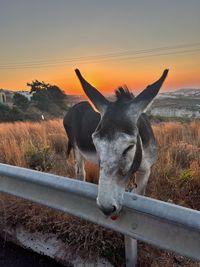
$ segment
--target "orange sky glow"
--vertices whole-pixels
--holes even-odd
[[[196,61],[200,62],[200,55],[197,59],[196,55],[191,57],[179,58],[169,58],[159,59],[158,61],[150,62],[146,61],[136,62],[122,62],[113,64],[113,62],[92,65],[82,65],[77,63],[76,65],[64,68],[59,67],[57,70],[53,69],[38,70],[20,71],[20,70],[9,72],[9,76],[5,73],[1,79],[1,87],[14,90],[30,90],[25,84],[35,79],[57,85],[68,94],[83,94],[83,92],[79,82],[75,74],[74,69],[78,67],[86,79],[95,87],[105,94],[112,94],[117,87],[123,85],[127,85],[130,90],[139,91],[145,88],[148,84],[152,83],[158,79],[165,68],[169,68],[169,73],[161,91],[167,91],[182,88],[200,88],[200,63],[196,65]]]
[[[29,90],[26,83],[36,79],[52,84],[56,84],[57,85],[68,94],[83,94],[80,84],[75,74],[74,70],[76,67],[80,69],[85,78],[95,87],[105,94],[112,94],[117,87],[123,85],[127,85],[130,90],[139,91],[145,88],[148,84],[152,83],[158,79],[165,68],[169,68],[169,75],[161,91],[167,91],[182,88],[200,88],[200,62],[200,56],[194,55],[181,57],[180,56],[174,57],[169,57],[157,58],[152,61],[145,60],[141,61],[120,62],[112,63],[114,62],[109,62],[98,64],[78,64],[71,66],[43,69],[20,70],[9,71],[8,73],[5,71],[0,74],[1,84],[1,88],[5,88],[15,90]]]
[[[0,89],[23,90],[30,90],[26,85],[35,79],[58,86],[68,94],[84,94],[73,69],[79,68],[82,74],[88,81],[105,94],[111,94],[118,86],[127,85],[129,89],[138,92],[158,79],[165,68],[169,68],[169,74],[160,92],[186,88],[200,88],[200,1],[192,0],[157,1],[159,0],[144,1],[128,0],[123,1],[119,0],[101,1],[80,0],[72,1],[36,0],[32,1],[22,0],[15,1],[7,0],[2,2],[0,12],[1,37],[0,52]]]

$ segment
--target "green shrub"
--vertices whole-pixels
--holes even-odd
[[[23,121],[24,119],[24,113],[18,108],[14,106],[15,107],[10,108],[9,106],[2,104],[0,104],[0,122],[6,122]]]
[[[49,146],[45,146],[35,147],[32,143],[28,148],[25,154],[26,161],[29,168],[41,171],[49,171],[53,166],[53,156],[50,150],[50,148]]]
[[[30,103],[28,99],[24,96],[18,93],[15,93],[13,99],[13,104],[17,107],[23,111],[26,111]]]
[[[183,182],[187,182],[191,181],[193,177],[193,173],[191,169],[186,169],[184,170],[179,174],[178,179]]]

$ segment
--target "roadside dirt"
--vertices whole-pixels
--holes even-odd
[[[7,242],[2,239],[0,239],[0,267],[51,267],[62,267],[64,266],[57,263],[51,259],[45,256],[40,255],[38,254],[22,248],[13,244],[14,243]]]

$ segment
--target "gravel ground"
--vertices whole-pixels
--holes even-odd
[[[45,256],[42,256],[38,254],[22,248],[12,243],[8,242],[4,242],[4,240],[0,239],[0,267],[51,267],[64,267],[64,266],[57,263],[53,260]]]

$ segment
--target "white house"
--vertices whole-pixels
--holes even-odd
[[[29,91],[17,91],[16,93],[23,95],[25,97],[30,101],[32,96],[33,96],[34,92],[30,93]]]
[[[2,104],[6,103],[6,96],[5,91],[4,93],[1,89],[0,94],[0,103],[4,103]]]

